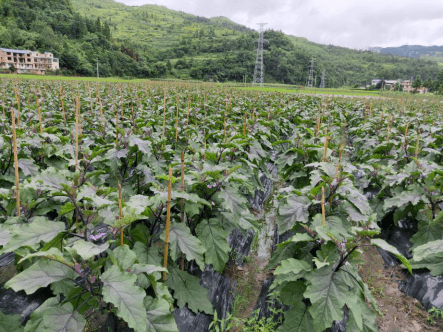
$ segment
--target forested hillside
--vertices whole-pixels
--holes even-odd
[[[251,81],[254,68],[257,32],[223,17],[207,18],[170,10],[162,6],[148,5],[137,7],[129,6],[109,0],[63,0],[59,1],[39,0],[0,0],[0,46],[50,51],[60,58],[61,68],[69,74],[94,75],[96,59],[100,59],[99,67],[101,76],[166,77],[205,79],[211,76],[218,81]],[[423,60],[352,50],[336,46],[315,44],[305,39],[286,35],[279,31],[267,30],[265,34],[265,81],[305,85],[310,59],[315,58],[315,74],[318,87],[322,70],[326,69],[326,86],[332,87],[369,84],[372,78],[403,79],[420,75],[422,79],[436,78],[439,68],[435,61]]]
[[[135,52],[121,42],[117,43],[112,40],[110,29],[107,22],[103,22],[98,18],[91,19],[83,16],[74,10],[70,0],[0,0],[0,47],[27,49],[53,52],[55,56],[60,58],[60,67],[64,69],[67,74],[78,74],[88,76],[95,75],[95,59],[99,56],[101,60],[100,72],[105,76],[150,76],[163,75],[166,67],[155,65],[156,60],[147,58],[141,54],[137,56]]]

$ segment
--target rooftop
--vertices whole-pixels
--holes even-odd
[[[28,50],[20,50],[10,49],[4,48],[0,48],[0,50],[1,50],[5,52],[9,52],[23,54],[29,54],[32,52]]]

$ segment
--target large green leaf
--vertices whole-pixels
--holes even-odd
[[[283,324],[279,327],[277,331],[282,332],[303,332],[314,331],[314,321],[312,315],[308,309],[310,308],[302,301],[299,301],[293,304],[294,307],[284,313],[284,320]]]
[[[161,266],[146,264],[134,264],[133,266],[132,264],[131,271],[132,273],[137,274],[143,273],[152,274],[156,272],[167,272],[167,269]]]
[[[383,209],[386,211],[393,207],[400,207],[409,203],[416,205],[420,202],[428,203],[429,202],[425,195],[425,193],[422,187],[415,184],[408,187],[408,191],[403,191],[399,194],[395,194],[394,197],[386,199],[384,202]]]
[[[393,246],[389,244],[385,241],[381,239],[371,239],[371,244],[376,246],[382,249],[395,255],[403,264],[409,271],[411,274],[412,270],[410,262]]]
[[[311,203],[308,197],[304,196],[294,196],[289,197],[284,205],[279,208],[279,216],[277,220],[278,224],[279,233],[281,234],[288,230],[291,230],[297,221],[298,222],[307,223],[309,214],[308,208]]]
[[[109,243],[105,243],[101,245],[95,245],[95,244],[91,242],[87,242],[83,240],[77,240],[72,247],[82,259],[87,260],[94,256],[99,254],[105,251],[109,248]]]
[[[24,290],[27,294],[31,294],[40,288],[48,285],[54,282],[66,279],[73,279],[78,276],[73,269],[59,262],[49,260],[41,259],[28,268],[8,281],[5,285],[6,288],[11,288],[15,291]]]
[[[174,266],[168,268],[170,273],[165,284],[174,291],[173,297],[177,300],[177,305],[181,308],[187,304],[189,309],[196,313],[201,311],[212,316],[214,310],[211,303],[208,298],[208,290],[202,287],[199,283],[199,278],[193,276],[178,269],[178,268]]]
[[[144,300],[144,304],[147,311],[147,332],[178,332],[177,326],[174,318],[169,308],[169,304],[166,300],[162,299],[155,299],[147,295]]]
[[[2,246],[9,242],[11,238],[11,234],[9,230],[5,229],[4,230],[0,230],[0,246]]]
[[[276,277],[272,287],[274,287],[284,282],[292,281],[296,281],[299,279],[304,278],[307,272],[311,271],[312,267],[308,262],[291,258],[282,261],[280,266],[277,267],[274,273]]]
[[[289,282],[281,289],[280,294],[280,298],[281,302],[285,305],[294,305],[299,302],[303,300],[303,293],[305,292],[306,288],[305,281],[301,280],[300,280]]]
[[[241,215],[242,211],[245,207],[247,203],[246,198],[238,193],[234,187],[229,186],[214,196],[222,200],[222,207],[235,215]]]
[[[346,179],[340,186],[337,191],[343,198],[347,200],[355,206],[362,214],[366,215],[372,213],[372,211],[366,197],[356,189],[350,180]]]
[[[75,311],[71,303],[64,304],[63,306],[60,306],[59,301],[54,297],[47,300],[31,314],[31,318],[25,327],[25,332],[81,332],[86,324],[86,320],[82,315]]]
[[[61,222],[57,222],[51,221],[44,217],[36,217],[32,223],[14,227],[9,230],[12,234],[11,238],[4,246],[0,251],[0,255],[4,253],[13,251],[23,246],[31,246],[40,242],[41,241],[47,242],[53,239],[59,233],[65,230],[65,224]]]
[[[19,159],[18,162],[18,166],[23,172],[26,176],[34,176],[38,175],[39,171],[39,169],[37,165],[35,165],[34,161],[30,159]]]
[[[38,328],[35,332],[82,332],[86,324],[86,320],[82,315],[75,311],[71,303],[67,303],[62,306],[56,306],[50,307],[43,311],[43,319]]]
[[[23,331],[24,328],[21,325],[20,321],[21,315],[7,315],[3,314],[0,310],[0,332],[9,332],[13,331],[16,332]]]
[[[130,249],[128,245],[124,244],[124,245],[118,247],[112,251],[108,251],[110,254],[112,258],[111,259],[115,260],[114,264],[118,266],[124,271],[131,267],[136,260],[137,258],[136,253]]]
[[[147,317],[145,308],[143,304],[143,300],[145,296],[145,291],[141,288],[135,285],[137,277],[133,274],[122,272],[117,266],[113,265],[100,277],[103,284],[102,292],[104,301],[111,303],[118,308],[117,315],[126,321],[129,327],[133,328],[137,332],[143,332],[147,331],[146,321]]]
[[[313,270],[307,277],[309,284],[304,294],[305,297],[310,299],[312,305],[309,307],[309,311],[313,318],[315,328],[313,331],[321,332],[332,326],[333,321],[343,319],[343,311],[342,309],[348,300],[348,298],[356,295],[354,290],[350,290],[341,274],[345,273],[340,271],[334,272],[334,268],[331,264],[318,269]]]
[[[179,258],[181,252],[183,252],[188,260],[195,260],[199,267],[203,270],[204,268],[204,263],[203,254],[205,253],[205,249],[198,238],[192,235],[189,228],[186,224],[182,223],[172,223],[171,226],[169,236],[169,246],[172,259],[175,260]],[[163,232],[160,238],[165,239],[165,232]]]
[[[203,245],[206,249],[205,256],[205,264],[212,264],[213,268],[217,271],[222,272],[229,257],[229,251],[231,250],[228,244],[226,239],[227,235],[217,219],[212,219],[208,220],[202,220],[196,228],[196,232],[198,236],[202,241]]]
[[[348,331],[374,332],[379,331],[376,322],[375,316],[373,311],[365,305],[359,305],[351,306],[350,314],[348,319],[346,323],[346,327]],[[356,310],[359,310],[362,324],[362,328],[360,329],[357,322],[355,314]]]
[[[413,249],[413,260],[411,260],[411,264],[413,269],[419,269],[424,268],[428,269],[433,276],[437,276],[443,274],[443,240],[435,240],[419,246]]]
[[[412,248],[413,249],[419,246],[427,243],[433,241],[438,240],[443,238],[443,225],[437,220],[425,219],[423,218],[418,224],[418,229],[417,233],[412,236],[410,241],[414,244]]]

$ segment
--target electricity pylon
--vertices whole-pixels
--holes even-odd
[[[314,58],[311,59],[311,64],[309,68],[309,73],[307,87],[313,87],[314,81],[313,72],[314,74]]]
[[[322,73],[321,79],[320,88],[325,88],[325,68]]]
[[[261,87],[263,85],[264,81],[264,76],[263,55],[263,43],[264,45],[263,32],[264,32],[263,27],[268,23],[258,23],[259,27],[260,25],[258,44],[257,51],[256,60],[253,79],[253,84],[254,84],[258,83]]]

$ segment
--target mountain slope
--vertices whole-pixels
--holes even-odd
[[[148,57],[137,57],[133,51],[122,43],[115,43],[111,37],[111,32],[106,22],[102,22],[98,19],[91,20],[82,16],[75,11],[70,0],[0,0],[0,47],[36,50],[43,52],[48,51],[60,58],[60,66],[65,74],[76,74],[91,76],[95,74],[95,58],[100,57],[100,73],[105,76],[127,76],[148,75],[155,76],[165,74],[166,66],[160,67],[149,61]]]
[[[381,54],[388,54],[419,59],[424,57],[428,57],[433,58],[439,62],[443,62],[443,46],[434,46],[436,45],[431,46],[413,45],[402,45],[404,46],[395,47],[377,48]]]
[[[53,52],[60,60],[61,69],[67,74],[95,75],[95,59],[99,58],[100,76],[165,77],[204,79],[210,76],[219,81],[251,81],[254,70],[257,32],[222,17],[206,18],[171,10],[158,5],[129,6],[109,0],[0,0],[0,46]],[[335,87],[346,85],[366,85],[374,78],[405,78],[421,75],[422,79],[435,78],[438,72],[438,65],[435,61],[407,58],[352,50],[331,45],[315,44],[303,38],[286,35],[279,31],[267,30],[264,58],[265,72],[265,82],[275,82],[305,85],[311,58],[315,58],[315,68],[316,86],[320,84],[321,72],[326,69],[326,87]]]
[[[134,48],[148,50],[162,63],[166,63],[169,67],[168,76],[202,79],[208,75],[213,75],[220,80],[244,80],[251,81],[254,68],[257,33],[226,18],[213,18],[209,19],[171,10],[158,5],[130,6],[110,0],[72,0],[74,8],[82,14],[93,19],[97,17],[110,23],[113,38],[133,44]],[[316,58],[315,75],[318,86],[322,70],[326,69],[326,85],[332,87],[357,84],[362,85],[369,84],[372,78],[406,78],[419,75],[425,79],[437,76],[438,68],[436,63],[431,61],[405,58],[348,49],[331,45],[323,45],[310,42],[304,38],[284,35],[280,32],[269,30],[264,33],[268,42],[265,46],[264,60],[266,69],[265,81],[299,84],[305,84],[311,57]]]

